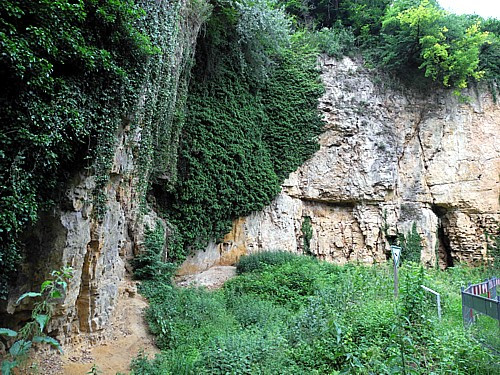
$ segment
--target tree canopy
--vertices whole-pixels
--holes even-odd
[[[358,46],[368,62],[402,76],[419,74],[440,83],[444,86],[454,88],[457,93],[471,82],[485,78],[492,83],[498,81],[498,66],[500,65],[498,55],[498,20],[490,19],[486,21],[476,16],[450,14],[440,7],[436,0],[312,0],[308,1],[290,0],[281,0],[282,4],[294,17],[296,23],[317,31],[320,37],[326,33],[324,27],[339,35],[339,28],[351,31],[356,39],[355,43],[350,43],[348,37],[344,42],[351,48]],[[333,48],[321,47],[326,53]]]

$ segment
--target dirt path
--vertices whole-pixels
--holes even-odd
[[[130,370],[129,366],[132,359],[143,349],[145,353],[154,354],[159,352],[155,345],[153,336],[148,333],[147,325],[144,319],[143,309],[147,306],[147,301],[137,293],[131,292],[128,297],[121,298],[116,306],[113,321],[110,328],[110,335],[111,339],[94,346],[86,345],[82,345],[67,351],[63,359],[62,375],[73,375],[86,374],[95,363],[102,372],[102,375],[114,375],[118,372],[124,373],[128,373]]]
[[[118,372],[128,374],[130,370],[130,362],[142,350],[150,356],[160,352],[154,344],[154,337],[149,334],[145,320],[143,310],[148,305],[146,300],[136,292],[135,282],[127,281],[115,308],[115,312],[112,322],[105,331],[106,340],[101,340],[91,345],[92,340],[88,337],[84,337],[80,340],[81,344],[72,346],[66,345],[64,356],[52,353],[39,354],[36,359],[39,369],[37,373],[47,375],[86,375],[95,363],[102,375],[114,375]]]
[[[127,285],[123,288],[124,292],[118,301],[113,320],[106,331],[106,336],[111,339],[99,342],[94,345],[90,344],[88,338],[82,338],[83,344],[66,347],[64,357],[53,353],[40,355],[37,359],[39,366],[39,373],[46,375],[83,375],[88,373],[93,364],[97,365],[102,375],[114,375],[118,372],[128,374],[130,370],[129,366],[132,359],[142,350],[151,356],[160,352],[154,344],[154,337],[148,333],[143,311],[147,305],[147,301],[135,291],[135,284],[131,281],[127,281]],[[180,287],[193,286],[203,286],[209,289],[215,289],[221,287],[225,281],[236,275],[236,268],[231,266],[218,266],[197,274],[178,277],[173,281]]]

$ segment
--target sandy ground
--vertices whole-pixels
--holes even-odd
[[[38,374],[51,375],[83,375],[89,372],[94,363],[98,366],[101,375],[114,375],[118,372],[128,374],[130,370],[129,366],[131,361],[142,350],[151,357],[160,352],[154,344],[154,337],[148,333],[147,325],[144,319],[143,309],[147,306],[147,301],[135,291],[136,287],[132,281],[128,281],[123,294],[118,303],[113,321],[106,330],[106,335],[109,339],[99,341],[93,345],[89,343],[90,339],[85,337],[80,340],[81,344],[65,347],[65,352],[63,356],[53,353],[38,354]],[[217,266],[197,274],[178,277],[173,281],[180,287],[193,286],[202,286],[208,289],[215,289],[221,287],[224,282],[236,274],[236,268],[231,266]]]
[[[174,279],[174,281],[177,285],[182,287],[191,286],[202,286],[208,289],[215,289],[221,287],[224,283],[226,281],[236,275],[236,267],[232,266],[216,266],[197,274],[191,275],[180,276]]]
[[[102,375],[114,375],[118,372],[124,373],[128,373],[130,370],[129,366],[132,359],[137,356],[141,350],[148,354],[154,354],[159,352],[155,345],[153,336],[149,334],[145,320],[142,312],[147,305],[146,299],[137,294],[133,296],[119,301],[113,323],[111,339],[94,346],[86,345],[81,345],[67,352],[65,356],[61,374],[66,375],[75,375],[86,374],[95,363],[102,372]]]
[[[101,375],[114,375],[118,372],[128,374],[130,370],[130,362],[141,350],[152,356],[160,351],[154,344],[154,337],[149,334],[142,310],[147,306],[147,301],[137,293],[134,282],[128,281],[116,308],[113,320],[110,325],[105,331],[105,340],[96,340],[89,337],[82,337],[79,341],[82,343],[75,345],[66,345],[64,355],[53,353],[46,353],[37,355],[38,369],[38,374],[51,375],[80,375],[87,374],[95,363]],[[97,341],[93,345],[91,341]]]

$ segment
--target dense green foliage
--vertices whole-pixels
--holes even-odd
[[[131,261],[134,271],[134,277],[143,280],[154,280],[160,278],[164,279],[174,272],[172,264],[165,262],[165,229],[161,222],[157,222],[155,229],[146,228],[144,234],[143,250]]]
[[[183,17],[189,17],[192,26],[199,25],[209,14],[210,8],[205,1],[194,1],[181,13],[181,3],[176,1],[154,2],[139,0],[46,1],[30,0],[21,3],[8,1],[0,3],[0,75],[7,88],[0,93],[0,120],[2,124],[0,141],[0,295],[5,296],[7,282],[20,259],[20,234],[28,225],[36,222],[39,212],[59,200],[69,179],[85,170],[96,177],[93,200],[95,219],[101,220],[106,206],[104,188],[108,183],[117,134],[121,128],[134,134],[134,156],[140,166],[136,172],[138,194],[143,204],[152,180],[160,179],[170,186],[175,179],[178,140],[181,128],[192,52],[189,47],[190,29],[180,27]]]
[[[382,20],[382,34],[384,41],[382,56],[384,64],[395,69],[401,70],[411,66],[417,67],[424,71],[424,75],[440,82],[445,86],[452,86],[458,89],[466,88],[468,80],[472,79],[479,80],[484,75],[484,71],[479,71],[479,54],[481,46],[487,42],[488,34],[480,31],[480,22],[465,22],[457,16],[448,15],[433,2],[426,0],[419,1],[409,7],[407,0],[395,1],[387,11]]]
[[[303,253],[308,255],[312,254],[310,246],[310,242],[312,238],[313,232],[312,230],[311,219],[310,217],[306,216],[303,220],[301,228],[302,232],[303,240]]]
[[[0,3],[0,79],[4,88],[0,94],[0,120],[2,128],[0,138],[0,297],[5,295],[7,282],[19,259],[18,241],[20,232],[28,224],[36,221],[39,210],[49,205],[73,173],[90,162],[84,158],[95,159],[96,181],[98,188],[105,185],[113,151],[114,136],[126,107],[133,103],[134,78],[147,57],[153,50],[147,38],[133,25],[144,13],[130,0],[55,1],[35,0],[22,2],[5,0]]]
[[[307,2],[292,0],[281,0],[287,10],[295,15],[297,22],[320,30],[318,34],[340,33],[343,27],[346,32],[352,32],[356,37],[356,43],[344,44],[346,48],[358,46],[369,64],[394,72],[405,79],[416,75],[420,81],[424,77],[439,82],[446,87],[454,87],[457,93],[471,82],[486,77],[494,91],[499,78],[498,71],[499,62],[498,47],[498,20],[490,19],[486,21],[477,16],[459,16],[445,12],[435,0],[372,0],[368,1],[354,0],[314,0]],[[337,57],[336,49],[330,50],[323,48],[325,52]]]
[[[284,251],[264,251],[249,256],[244,254],[239,260],[236,267],[236,270],[238,274],[246,273],[257,270],[260,270],[270,265],[278,265],[286,263],[291,261],[296,256],[292,253]]]
[[[421,258],[421,249],[422,251],[421,237],[417,230],[415,222],[413,223],[411,231],[406,234],[398,234],[398,242],[402,249],[401,252],[401,261],[404,262],[410,261],[414,262],[419,263]]]
[[[290,35],[285,15],[270,2],[257,1],[258,19],[247,16],[249,1],[236,6],[224,1],[216,1],[213,13],[197,43],[196,62],[192,72],[184,126],[182,133],[179,159],[178,182],[171,194],[164,195],[163,203],[170,221],[176,225],[180,236],[178,246],[168,254],[182,257],[186,248],[199,248],[205,246],[208,240],[222,237],[230,227],[232,219],[262,209],[279,191],[281,182],[318,148],[316,138],[322,127],[317,110],[317,99],[322,91],[316,66],[316,50],[301,42],[300,35]]]
[[[133,374],[295,374],[445,374],[497,374],[499,369],[499,358],[483,348],[463,330],[461,312],[460,285],[481,280],[482,270],[455,267],[445,272],[425,269],[409,261],[401,269],[400,300],[395,304],[392,291],[393,283],[389,264],[370,267],[351,265],[341,267],[319,261],[309,257],[288,255],[286,260],[282,253],[267,254],[260,254],[243,258],[244,265],[239,267],[242,274],[226,283],[223,289],[211,292],[201,289],[179,289],[166,283],[143,283],[142,292],[149,298],[150,306],[146,315],[151,329],[162,352],[153,359],[140,356],[133,361]],[[444,316],[442,322],[437,321],[435,305],[424,293],[421,283],[441,292]]]

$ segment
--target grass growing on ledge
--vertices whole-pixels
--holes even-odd
[[[400,269],[400,299],[394,304],[391,267],[385,264],[372,267],[357,265],[336,266],[304,256],[285,256],[280,253],[244,257],[240,275],[227,282],[223,288],[212,292],[202,289],[181,289],[159,282],[143,284],[142,293],[149,297],[150,305],[146,317],[162,352],[151,360],[141,355],[132,362],[133,374],[369,374],[498,374],[500,358],[484,348],[462,329],[460,286],[483,279],[487,276],[484,270],[456,267],[444,272],[423,269],[411,262]],[[441,293],[443,304],[443,320],[438,322],[435,308],[419,286],[425,284]]]

